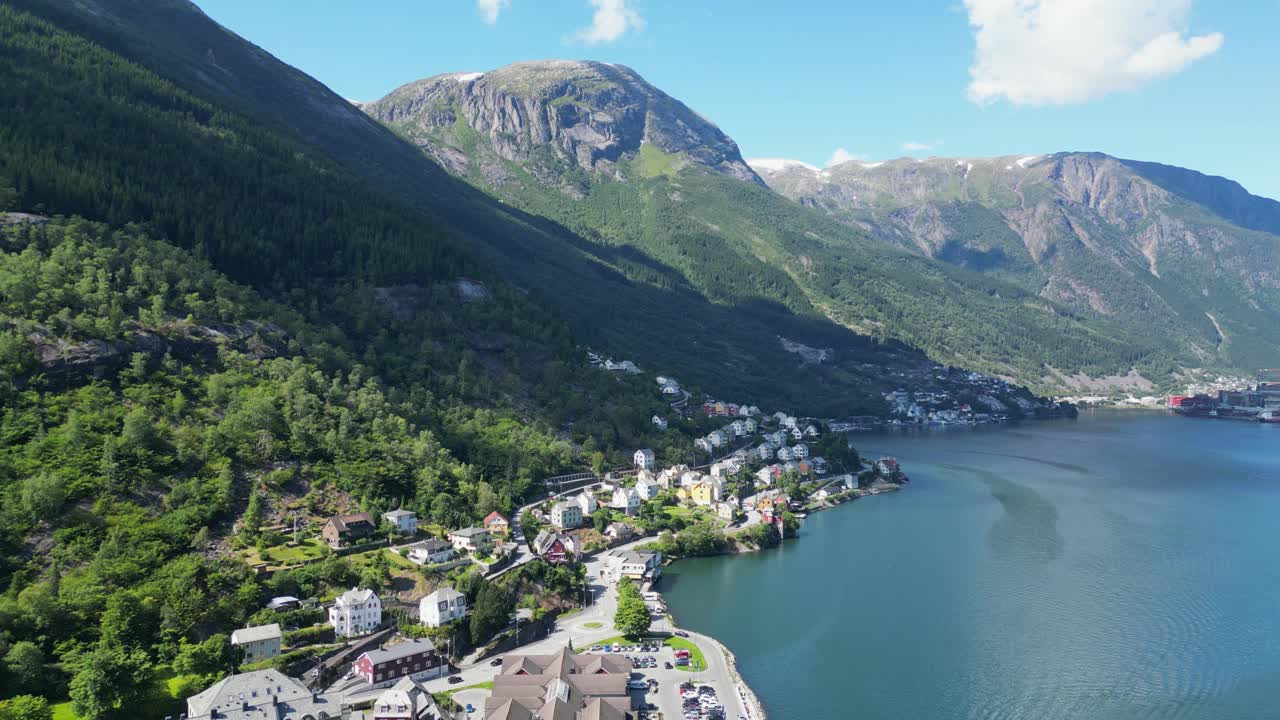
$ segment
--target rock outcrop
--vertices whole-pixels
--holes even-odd
[[[731,177],[763,184],[742,158],[736,144],[713,123],[655,87],[630,68],[601,62],[556,60],[518,63],[485,73],[459,73],[436,76],[402,86],[381,99],[361,106],[370,116],[401,131],[453,172],[465,175],[475,171],[492,183],[503,183],[510,171],[476,151],[479,143],[496,158],[516,163],[543,180],[560,182],[563,170],[547,160],[557,160],[598,177],[624,179],[623,160],[635,159],[643,144]]]

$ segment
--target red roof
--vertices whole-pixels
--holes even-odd
[[[502,515],[496,511],[492,511],[484,520],[484,524],[489,525],[492,521],[496,520],[500,520],[504,523],[508,522],[506,518]]]

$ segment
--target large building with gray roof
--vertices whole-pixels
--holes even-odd
[[[492,693],[485,701],[484,720],[619,720],[632,720],[634,704],[627,687],[632,667],[624,658],[597,654],[577,654],[565,648],[553,655],[508,655],[504,659],[501,671],[495,678]]]
[[[312,692],[298,681],[272,669],[228,676],[202,692],[187,699],[187,716],[190,720],[323,720],[350,717],[349,709],[345,711],[338,700],[331,696]]]

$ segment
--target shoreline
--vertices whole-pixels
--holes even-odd
[[[743,677],[739,669],[736,657],[728,646],[713,636],[698,632],[683,630],[692,636],[711,644],[717,648],[724,659],[727,671],[746,713],[747,720],[767,720],[768,716],[763,703]],[[804,511],[810,514],[832,509],[864,497],[896,492],[902,489],[901,484],[877,488],[871,492],[844,498],[840,502],[824,504]],[[701,557],[718,557],[763,551],[771,548],[746,546],[735,540],[732,549],[724,552]],[[667,607],[668,624],[674,628],[680,628],[676,615]],[[686,558],[673,558],[664,564],[670,566]],[[782,542],[799,539],[797,535],[789,538],[783,538]]]

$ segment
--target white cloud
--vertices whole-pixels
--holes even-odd
[[[476,0],[477,7],[485,23],[492,25],[496,23],[501,12],[509,6],[509,0]]]
[[[832,167],[853,160],[867,160],[867,155],[852,153],[843,147],[837,147],[830,156],[825,163],[825,167]]]
[[[1151,80],[1179,72],[1197,60],[1218,51],[1224,41],[1221,33],[1190,35],[1187,28],[1192,0],[964,0],[970,24],[976,29],[976,48],[967,95],[977,104],[988,104],[1003,98],[1014,104],[1040,105],[1077,103],[1097,99],[1113,92],[1131,90]]]
[[[595,9],[591,26],[581,29],[575,38],[589,45],[611,42],[618,39],[629,30],[642,30],[646,22],[630,5],[630,0],[588,0]]]
[[[916,152],[932,150],[937,143],[925,143],[914,141],[905,141],[901,143],[901,150],[905,152]]]

